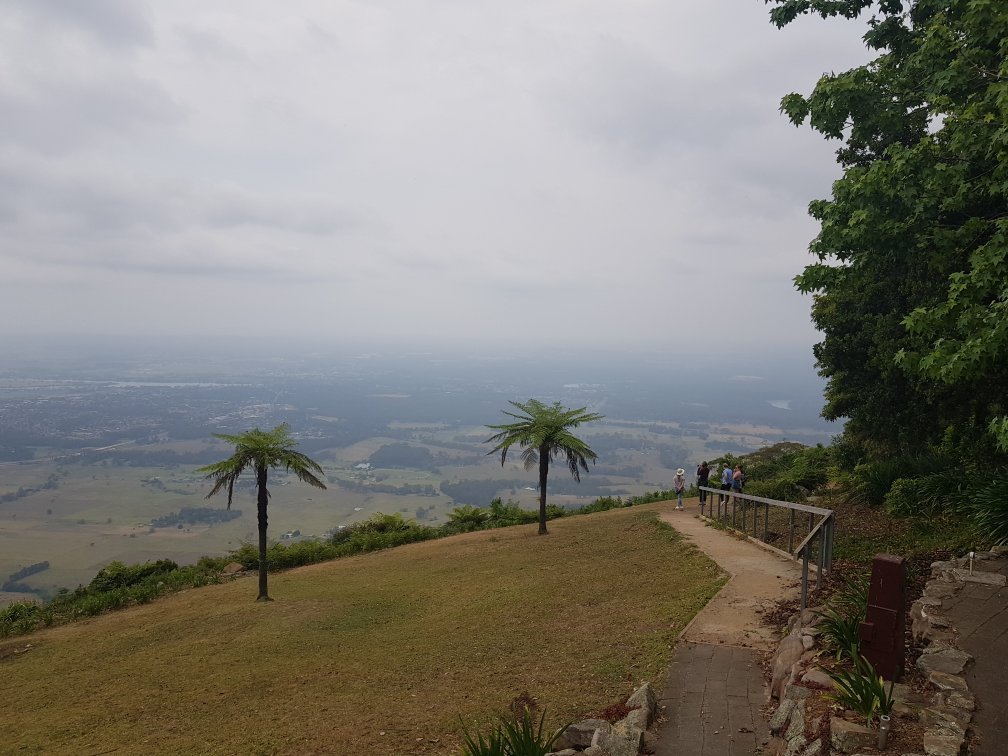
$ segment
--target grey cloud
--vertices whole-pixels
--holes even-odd
[[[154,41],[154,32],[148,19],[143,13],[141,4],[133,0],[7,0],[7,5],[19,9],[31,22],[42,26],[78,30],[108,46],[125,48],[149,45]]]
[[[4,113],[4,127],[0,134],[0,143],[16,144],[37,151],[52,154],[64,154],[80,147],[117,141],[146,128],[171,126],[183,120],[185,110],[156,83],[135,78],[123,77],[116,80],[105,79],[87,82],[60,80],[33,80],[20,92],[0,91],[0,112]]]

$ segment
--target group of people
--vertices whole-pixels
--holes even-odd
[[[745,482],[745,476],[741,466],[737,463],[734,468],[725,463],[720,478],[720,487],[723,492],[719,494],[719,504],[727,501],[732,493],[741,493]],[[707,491],[703,489],[710,486],[710,474],[715,471],[704,460],[698,467],[696,472],[697,484],[700,488],[700,507],[702,511],[707,501]],[[683,498],[686,487],[685,470],[679,467],[673,480],[674,489],[677,497],[677,504],[676,509],[683,510]]]

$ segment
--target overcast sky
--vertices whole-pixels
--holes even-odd
[[[794,129],[778,111],[781,95],[809,91],[821,74],[867,61],[857,23],[808,19],[779,31],[770,25],[763,0],[284,0],[0,0],[0,333],[171,335],[194,339],[258,336],[319,341],[404,338],[438,343],[615,344],[695,354],[701,341],[719,349],[744,343],[810,349],[809,299],[793,291],[791,279],[809,260],[807,246],[817,229],[805,210],[838,176],[831,145],[807,129]]]

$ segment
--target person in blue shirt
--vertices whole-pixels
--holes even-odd
[[[732,468],[725,462],[721,477],[721,489],[725,492],[730,492],[732,485],[732,477],[733,475]],[[719,495],[719,502],[727,502],[729,499],[729,493],[724,493]]]

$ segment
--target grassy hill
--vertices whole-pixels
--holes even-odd
[[[600,711],[625,695],[642,680],[659,680],[668,664],[676,634],[721,586],[725,578],[716,565],[655,518],[664,504],[654,504],[551,522],[549,537],[537,537],[535,525],[472,533],[287,571],[271,577],[272,604],[255,603],[254,578],[187,591],[151,604],[11,640],[0,645],[0,671],[5,681],[3,751],[25,753],[346,753],[447,754],[460,747],[460,718],[477,727],[504,712],[513,698],[527,691],[545,706],[551,724]]]

